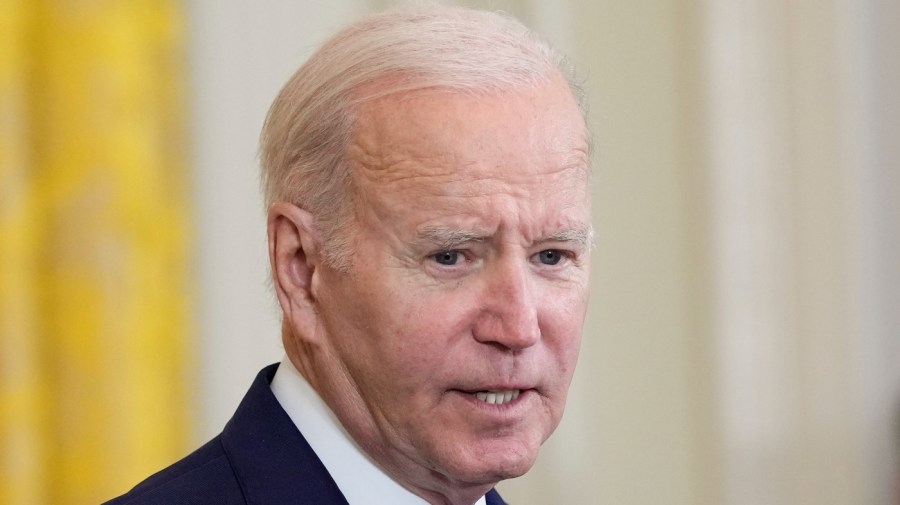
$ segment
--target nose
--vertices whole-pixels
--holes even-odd
[[[515,351],[522,350],[534,345],[540,340],[541,334],[538,319],[537,303],[534,284],[526,262],[511,262],[507,265],[500,266],[489,273],[482,294],[482,309],[474,327],[474,336],[477,341],[492,344]]]

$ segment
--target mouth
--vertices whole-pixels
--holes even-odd
[[[516,389],[510,390],[495,390],[479,391],[474,393],[475,398],[480,401],[488,404],[497,405],[504,405],[515,401],[519,396],[522,390]]]

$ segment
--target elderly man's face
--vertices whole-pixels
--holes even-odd
[[[319,363],[319,372],[340,386],[326,398],[356,439],[392,473],[410,474],[415,467],[446,483],[489,483],[525,473],[533,464],[540,446],[559,423],[576,360],[588,296],[590,223],[587,144],[583,119],[562,79],[536,89],[477,99],[439,91],[394,96],[371,103],[361,109],[350,151],[356,188],[351,270],[345,273],[323,268],[316,289],[319,323],[330,345],[328,362]]]

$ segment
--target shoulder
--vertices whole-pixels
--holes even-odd
[[[332,503],[346,505],[346,501],[325,467],[274,396],[269,386],[277,366],[271,366],[261,371],[221,434],[182,460],[148,478],[126,494],[107,503],[106,505],[234,505],[280,503],[296,503],[299,498],[305,503]]]
[[[176,503],[186,505],[203,505],[207,504],[226,505],[241,505],[245,503],[241,489],[223,449],[220,437],[217,437],[181,460],[149,477],[124,495],[109,501],[104,505],[147,505]]]

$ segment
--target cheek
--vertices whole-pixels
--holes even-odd
[[[436,293],[425,290],[410,290],[396,296],[383,312],[384,320],[390,322],[385,340],[389,340],[389,351],[384,359],[402,359],[405,366],[419,376],[437,375],[453,361],[454,351],[471,333],[471,326],[478,309],[464,293]]]
[[[382,297],[374,314],[373,325],[360,331],[360,337],[367,339],[366,349],[357,349],[366,356],[359,362],[359,356],[349,355],[347,359],[355,361],[355,379],[370,408],[379,411],[378,417],[393,425],[422,425],[425,413],[431,412],[439,403],[444,392],[467,359],[464,345],[458,345],[467,333],[465,317],[460,315],[458,305],[451,301],[440,303],[419,294],[407,293],[407,296],[396,296],[389,299]]]
[[[583,289],[565,291],[552,298],[555,302],[545,306],[539,316],[543,340],[550,349],[557,363],[557,368],[560,374],[565,377],[571,377],[578,357],[587,305],[587,292]]]

